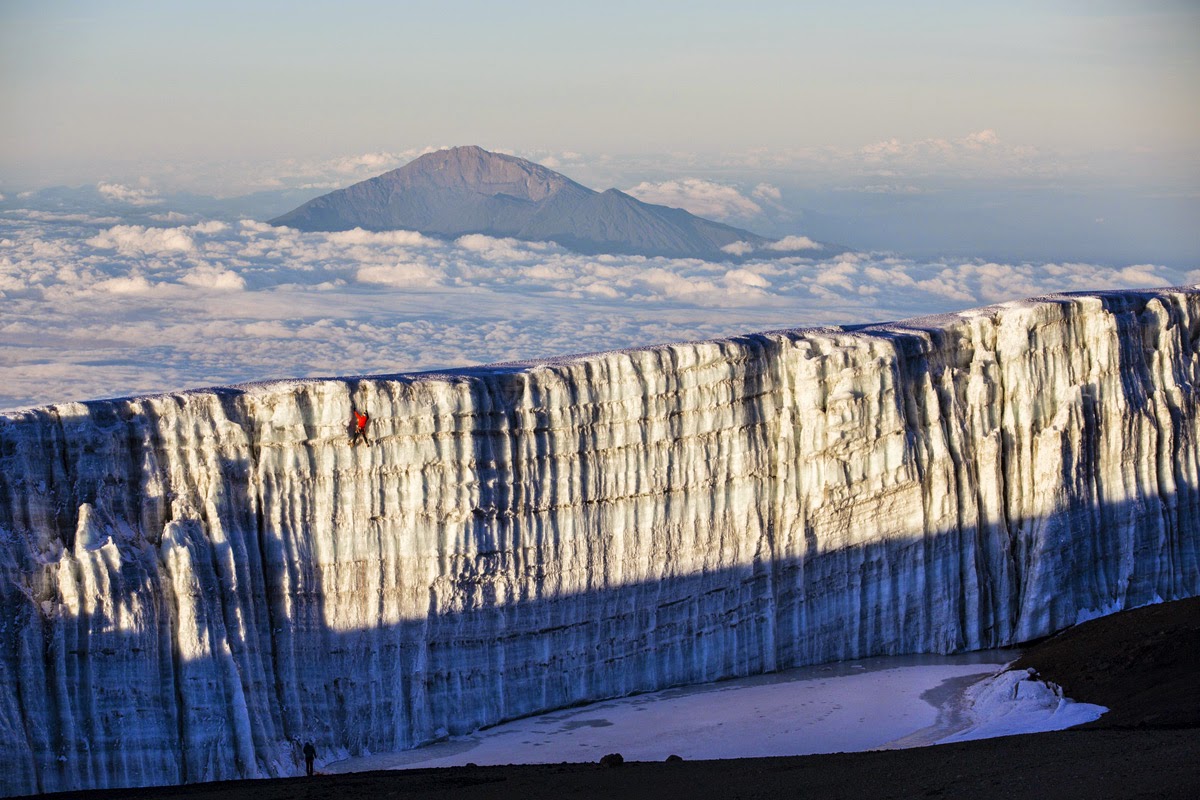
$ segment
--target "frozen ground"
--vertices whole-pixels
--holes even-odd
[[[620,752],[626,760],[659,761],[674,753],[688,760],[809,754],[920,746],[945,741],[1065,728],[1098,717],[1102,707],[1064,702],[1042,683],[1021,680],[1026,673],[1007,673],[996,680],[987,680],[1016,655],[1013,651],[992,651],[958,656],[911,656],[879,658],[825,665],[613,700],[521,719],[411,751],[340,760],[324,766],[326,773],[449,766],[592,761],[609,752]]]

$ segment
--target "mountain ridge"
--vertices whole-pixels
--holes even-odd
[[[752,232],[697,216],[685,210],[647,203],[615,188],[600,193],[535,162],[469,145],[428,153],[401,167],[313,199],[268,222],[273,225],[293,227],[303,231],[335,231],[359,228],[376,231],[406,229],[439,236],[482,234],[534,241],[551,241],[585,254],[605,253],[731,260],[739,255],[724,248],[741,243],[753,249],[768,246],[772,241]]]

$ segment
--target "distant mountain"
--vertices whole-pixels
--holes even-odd
[[[612,253],[679,257],[732,258],[723,248],[743,241],[755,249],[771,243],[765,237],[693,215],[685,210],[645,203],[614,188],[598,193],[534,162],[465,145],[427,154],[396,170],[316,198],[269,222],[306,231],[339,231],[359,227],[374,231],[404,229],[432,235],[453,236],[476,233],[535,241],[552,241],[583,254]]]

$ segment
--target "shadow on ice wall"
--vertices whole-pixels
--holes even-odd
[[[194,583],[142,584],[136,623],[90,614],[47,614],[26,598],[7,597],[0,677],[0,721],[4,725],[5,792],[15,793],[293,774],[300,768],[298,743],[312,739],[324,754],[386,752],[543,710],[590,700],[834,660],[919,652],[952,652],[1011,644],[1020,608],[1031,603],[1104,610],[1200,594],[1199,542],[1193,525],[1155,511],[1114,550],[1116,535],[1068,516],[1026,522],[1052,536],[1084,531],[1070,542],[1059,592],[1034,599],[1001,591],[1009,570],[1019,586],[1024,571],[1014,562],[986,565],[960,553],[979,552],[981,531],[877,542],[802,558],[763,560],[735,568],[602,589],[591,593],[494,604],[485,599],[464,611],[439,612],[438,587],[430,587],[428,616],[357,630],[334,630],[327,624],[322,574],[295,554],[295,591],[284,597],[278,576],[234,603],[221,576],[223,555],[198,530],[172,533],[193,563]],[[1135,550],[1145,568],[1128,577],[1111,575],[1115,553]],[[1140,503],[1086,511],[1123,519],[1151,509]],[[136,570],[128,554],[108,561],[111,570]],[[161,552],[148,545],[141,558],[157,561]],[[474,574],[447,577],[447,581],[474,581]]]

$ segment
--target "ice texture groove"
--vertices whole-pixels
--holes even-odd
[[[1045,635],[1093,612],[1200,594],[1200,500],[1197,496],[1200,291],[1163,290],[1050,297],[889,325],[798,330],[442,373],[289,381],[37,408],[0,416],[0,789],[10,794],[299,773],[298,741],[314,740],[324,758],[395,750],[527,714],[596,699],[846,658],[991,648]],[[350,446],[351,405],[370,412],[372,447]]]

